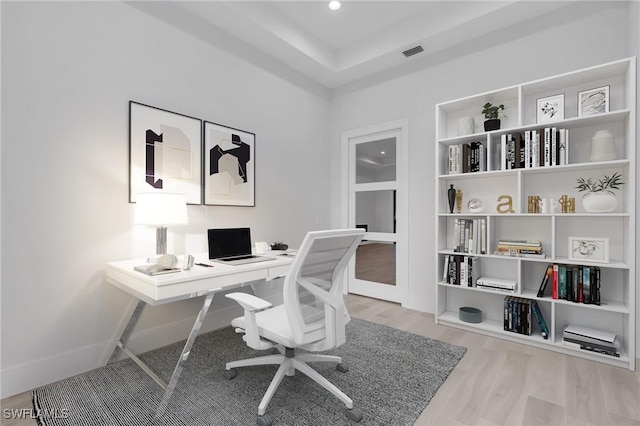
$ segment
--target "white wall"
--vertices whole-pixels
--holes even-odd
[[[176,253],[206,251],[205,230],[211,227],[251,225],[254,241],[284,241],[295,247],[307,231],[329,226],[329,157],[325,150],[330,103],[314,86],[305,91],[299,78],[295,84],[233,56],[214,45],[225,41],[218,38],[209,43],[171,27],[133,6],[118,2],[2,2],[2,205],[2,313],[2,398],[100,365],[131,297],[104,282],[103,271],[106,261],[148,256],[154,249],[155,230],[132,225],[133,205],[128,203],[128,100],[134,100],[256,133],[256,208],[188,206],[189,226],[169,229],[169,250]],[[202,301],[196,300],[146,310],[132,341],[135,350],[146,350],[185,338]],[[234,306],[220,314],[224,298],[216,300],[204,328],[211,329],[228,325],[229,316],[241,314]]]
[[[547,16],[537,17],[529,24],[497,29],[495,33],[424,59],[418,59],[408,64],[404,71],[416,71],[402,75],[403,70],[391,72],[385,78],[397,73],[397,78],[377,83],[374,78],[354,84],[339,91],[334,98],[331,115],[332,165],[332,224],[338,226],[342,223],[340,215],[340,150],[341,132],[405,117],[409,118],[409,293],[404,305],[429,312],[434,310],[434,284],[432,280],[434,264],[434,231],[435,215],[432,202],[434,197],[447,195],[434,193],[434,160],[435,104],[445,101],[471,95],[633,55],[629,40],[629,3],[603,3],[580,2],[574,3]]]

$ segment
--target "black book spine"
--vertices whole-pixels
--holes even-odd
[[[595,299],[595,303],[596,305],[600,305],[601,301],[601,272],[600,267],[595,267],[595,287],[596,289],[595,294],[596,298]]]
[[[573,301],[573,279],[572,272],[573,272],[571,267],[567,267],[566,270],[566,281],[567,289],[566,293],[568,302],[569,301]]]

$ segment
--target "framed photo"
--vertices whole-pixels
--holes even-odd
[[[568,237],[568,259],[575,261],[584,261],[605,263],[609,263],[609,238],[604,237],[600,238],[572,237]]]
[[[202,122],[198,119],[177,113],[131,101],[129,106],[130,185],[129,190],[129,202],[136,202],[136,194],[143,192],[158,191],[184,194],[188,204],[202,204]]]
[[[555,95],[538,99],[536,108],[537,114],[537,123],[545,123],[557,121],[564,119],[564,101],[565,95],[562,94]]]
[[[584,91],[578,93],[578,115],[579,117],[595,115],[608,112],[610,111],[609,102],[609,95],[610,85]]]
[[[204,205],[255,206],[255,134],[245,131],[205,121],[204,126]]]

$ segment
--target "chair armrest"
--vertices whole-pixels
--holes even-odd
[[[265,300],[250,294],[241,292],[235,292],[224,295],[228,298],[234,300],[242,306],[246,311],[253,312],[260,311],[272,307],[271,303]]]
[[[244,320],[245,318],[244,330],[245,334],[244,339],[248,346],[257,350],[263,350],[268,349],[274,346],[274,344],[262,339],[259,333],[256,316],[256,312],[269,308],[273,305],[267,301],[247,293],[235,292],[224,295],[228,298],[234,300],[242,306],[244,310]]]

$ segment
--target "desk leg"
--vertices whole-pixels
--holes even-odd
[[[146,303],[141,300],[139,300],[123,332],[118,341],[118,343],[114,349],[108,362],[108,364],[115,362],[117,359],[118,350],[120,347],[125,348],[128,340],[134,329],[141,315]]]
[[[179,359],[173,372],[161,401],[157,409],[155,419],[159,418],[165,411],[186,362],[199,331],[208,311],[215,293],[212,292],[207,295],[200,311],[193,326],[190,334],[186,342]]]

